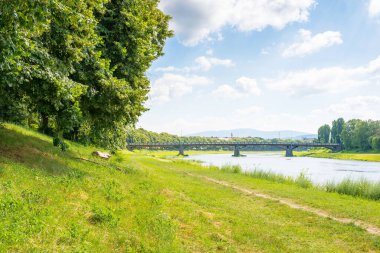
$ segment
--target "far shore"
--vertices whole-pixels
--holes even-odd
[[[329,159],[350,160],[364,161],[375,162],[380,162],[380,153],[367,153],[345,152],[334,153],[324,150],[311,150],[307,151],[294,151],[294,157],[302,157],[325,158]],[[152,156],[159,157],[163,157],[174,156],[178,155],[178,151],[174,150],[135,150],[135,152]],[[185,154],[188,155],[214,154],[231,154],[234,152],[231,150],[185,150]],[[285,151],[249,151],[241,150],[241,154],[281,154]]]
[[[342,152],[336,153],[328,152],[324,152],[320,150],[312,150],[308,151],[294,152],[294,155],[300,157],[304,157],[325,158],[331,159],[348,160],[367,161],[372,162],[380,162],[380,153],[358,153]]]

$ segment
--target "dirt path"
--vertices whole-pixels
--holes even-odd
[[[312,213],[321,217],[328,218],[335,221],[345,224],[353,224],[363,229],[369,233],[373,235],[380,236],[380,228],[376,226],[362,221],[356,220],[349,218],[342,218],[336,217],[332,215],[325,211],[318,209],[302,205],[296,203],[291,200],[282,198],[275,197],[265,194],[256,192],[252,190],[238,186],[234,185],[230,183],[205,176],[196,175],[191,173],[185,173],[190,176],[199,178],[239,191],[246,194],[261,198],[266,199],[273,201],[278,202],[291,208],[301,210],[307,212]]]

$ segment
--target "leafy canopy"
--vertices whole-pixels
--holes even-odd
[[[67,138],[100,144],[104,146],[113,147],[125,145],[125,127],[135,124],[141,114],[146,110],[144,106],[149,90],[149,81],[145,74],[153,61],[162,55],[165,40],[173,34],[168,28],[169,17],[157,8],[158,0],[64,0],[6,0],[0,2],[0,108],[3,120],[11,117],[7,114],[15,112],[21,114],[21,110],[14,108],[23,108],[22,114],[37,115],[40,129],[45,132],[53,134],[60,139],[63,135]]]

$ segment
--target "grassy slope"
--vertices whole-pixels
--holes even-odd
[[[245,195],[231,189],[189,176],[187,172],[218,178],[277,196],[290,198],[298,202],[321,208],[337,215],[358,218],[380,226],[380,203],[351,197],[304,189],[290,185],[278,184],[203,168],[198,165],[177,160],[173,161],[145,155],[122,152],[113,157],[107,164],[119,167],[121,171],[111,167],[105,167],[72,158],[79,157],[94,159],[89,154],[95,149],[72,144],[69,152],[62,153],[51,145],[51,138],[11,125],[6,125],[6,129],[0,129],[0,251],[75,252],[85,251],[96,252],[205,252],[216,251],[239,252],[380,252],[380,238],[369,235],[364,231],[352,225],[345,225],[304,212],[292,209],[275,202]]]
[[[294,152],[295,155],[298,156],[310,157],[321,158],[337,159],[344,160],[354,160],[363,161],[380,162],[380,153],[365,153],[349,152],[345,152],[333,153],[329,151],[325,150],[312,150],[310,151],[298,152]]]

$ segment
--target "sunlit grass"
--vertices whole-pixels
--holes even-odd
[[[344,152],[334,153],[327,149],[311,149],[313,150],[299,152],[295,152],[293,153],[297,156],[305,157],[326,158],[334,159],[347,160],[369,161],[374,162],[380,162],[380,153],[368,153],[348,152]]]
[[[332,182],[327,183],[324,187],[326,191],[331,192],[337,192],[337,193],[349,195],[364,198],[376,200],[380,200],[380,182],[375,183],[367,180],[366,179],[354,180],[348,178],[338,183]]]
[[[291,184],[296,185],[303,188],[311,188],[320,189],[324,190],[328,192],[335,192],[341,194],[364,198],[375,200],[380,200],[380,182],[375,183],[367,180],[366,179],[354,180],[348,178],[338,183],[334,182],[329,182],[325,184],[321,185],[317,185],[312,182],[305,172],[302,172],[295,178],[270,171],[255,169],[251,171],[243,171],[240,165],[232,165],[228,164],[222,166],[218,169],[226,173],[231,173],[240,174],[257,179],[261,179],[273,182],[285,184]],[[209,168],[216,168],[213,166],[209,166]]]
[[[379,202],[325,192],[316,188],[302,188],[309,183],[301,176],[292,183],[280,183],[280,177],[257,171],[252,177],[245,176],[239,166],[228,166],[223,170],[206,168],[193,161],[186,161],[178,158],[170,159],[125,151],[116,152],[109,160],[103,160],[90,155],[99,148],[82,146],[68,141],[70,148],[66,153],[53,146],[51,138],[18,126],[7,125],[0,132],[0,252],[306,252],[376,252],[380,250],[377,238],[356,227],[345,225],[301,211],[292,209],[277,202],[244,195],[237,191],[192,175],[203,175],[276,196],[284,197],[315,206],[321,206],[336,214],[360,219],[380,225],[378,214],[380,210]],[[93,163],[78,158],[84,158],[97,162]],[[341,207],[351,205],[349,209]]]

